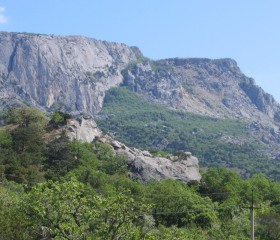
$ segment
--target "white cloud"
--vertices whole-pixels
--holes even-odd
[[[5,10],[5,8],[0,6],[0,24],[3,24],[7,22],[7,18],[4,14]]]

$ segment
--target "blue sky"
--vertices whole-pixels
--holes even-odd
[[[186,0],[143,0],[139,1],[131,0],[49,0],[42,1],[36,0],[0,0],[0,31],[40,33],[62,35],[81,35],[98,39],[125,43],[131,46],[138,46],[145,55],[152,59],[160,59],[174,57],[232,58],[236,60],[240,68],[246,75],[255,79],[257,84],[261,86],[264,90],[271,94],[280,102],[280,0],[274,0]]]

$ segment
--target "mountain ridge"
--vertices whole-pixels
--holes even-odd
[[[177,72],[183,67],[189,67],[204,68],[208,72],[199,72],[201,78],[212,77],[222,71],[226,74],[225,69],[234,73],[236,78],[246,77],[250,87],[257,86],[252,78],[247,78],[240,70],[235,60],[227,58],[221,59],[197,58],[171,58],[154,61],[145,58],[137,47],[129,47],[122,43],[108,42],[80,36],[60,36],[37,34],[0,32],[1,40],[1,52],[3,57],[1,61],[1,72],[2,80],[8,78],[11,84],[19,85],[17,90],[20,96],[33,104],[37,104],[49,108],[56,102],[63,100],[67,103],[68,99],[50,91],[48,85],[54,88],[52,84],[51,80],[58,80],[64,82],[68,76],[68,82],[74,82],[71,87],[83,88],[78,84],[88,84],[92,86],[94,82],[101,80],[103,85],[116,86],[123,82],[120,72],[124,70],[130,64],[147,62],[158,66],[173,67],[177,67]],[[75,107],[77,111],[85,110],[92,113],[99,111],[102,106],[102,96],[97,96],[101,99],[79,99],[80,91],[72,94],[76,96],[76,102],[80,102]],[[32,88],[24,85],[24,81],[28,81],[35,83],[43,82],[46,85],[37,87],[47,87],[48,92],[47,96],[40,92],[32,92]],[[257,87],[251,95],[251,99],[259,97],[254,95],[265,95],[264,99],[270,99],[269,105],[277,103],[272,96],[265,93],[261,88]],[[263,98],[256,105],[262,111],[266,110],[263,103],[262,105]],[[218,89],[222,87],[217,82],[213,82],[212,89]],[[89,108],[86,104],[87,101],[96,105],[94,110]],[[32,64],[23,64],[22,59],[34,63]],[[243,84],[243,90],[248,92],[248,85]],[[94,89],[96,94],[98,91],[103,93],[103,89]],[[60,54],[54,54],[51,48],[53,48]],[[20,74],[17,65],[24,72]],[[108,81],[102,81],[105,76]],[[227,104],[227,99],[224,99],[224,103]],[[199,76],[186,76],[189,78]],[[216,67],[211,69],[211,64]],[[48,49],[52,56],[47,53]],[[272,116],[273,113],[266,112]],[[87,46],[93,43],[93,46]],[[202,82],[196,82],[197,85]],[[103,51],[103,55],[99,53]],[[193,80],[190,84],[194,84]],[[39,95],[43,95],[40,99]]]

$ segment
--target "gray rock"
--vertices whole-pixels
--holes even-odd
[[[82,118],[80,121],[72,119],[69,119],[67,123],[66,129],[69,137],[70,137],[71,140],[76,139],[82,142],[89,142],[89,143],[93,142],[96,138],[100,138],[102,136],[102,132],[101,131],[97,126],[95,122],[91,119],[86,119]]]
[[[197,158],[193,157],[189,157],[183,161],[173,161],[169,159],[160,157],[148,157],[138,156],[130,165],[131,172],[130,176],[132,179],[136,179],[144,182],[148,182],[153,179],[158,180],[167,179],[165,178],[180,180],[185,182],[194,181],[200,182],[201,176],[198,170],[198,162]]]
[[[102,107],[106,91],[111,88],[122,84],[129,87],[132,91],[136,92],[148,100],[176,109],[221,118],[236,118],[251,121],[260,121],[265,125],[271,128],[279,128],[280,120],[280,106],[271,95],[265,93],[260,87],[256,86],[254,80],[245,76],[240,70],[233,59],[221,59],[215,60],[200,58],[181,59],[177,58],[154,61],[145,60],[137,47],[129,47],[124,44],[112,43],[79,36],[54,36],[34,34],[0,32],[0,108],[26,104],[39,107],[46,110],[61,108],[72,113],[82,112],[87,115],[92,116],[99,112]],[[162,149],[168,142],[155,139],[155,143]]]

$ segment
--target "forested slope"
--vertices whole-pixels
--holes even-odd
[[[279,239],[280,233],[280,208],[279,204],[280,192],[280,184],[269,179],[261,174],[254,175],[248,179],[243,179],[235,172],[222,168],[212,168],[202,174],[202,179],[200,183],[185,183],[173,180],[153,181],[146,184],[130,180],[127,175],[127,164],[126,159],[115,156],[108,145],[100,143],[93,144],[70,141],[65,132],[59,130],[70,116],[61,112],[55,112],[48,120],[42,112],[30,108],[13,109],[8,112],[6,118],[7,125],[1,127],[0,140],[0,239],[171,239],[249,239],[250,233],[249,208],[254,193],[254,198],[256,227],[256,239]]]

